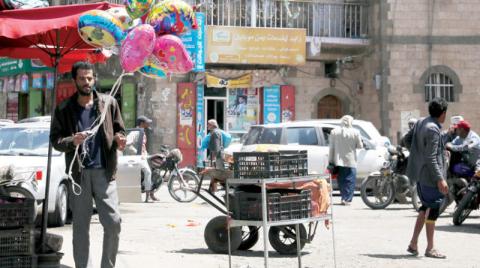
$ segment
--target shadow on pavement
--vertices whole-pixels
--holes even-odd
[[[119,250],[118,253],[120,255],[136,255],[137,253],[137,252],[125,250]]]
[[[414,260],[419,258],[420,257],[409,254],[370,254],[363,254],[361,255],[373,258],[388,259],[410,259]]]
[[[454,233],[458,232],[465,233],[476,234],[480,235],[480,225],[479,223],[475,224],[465,224],[465,223],[459,226],[452,225],[442,226],[436,226],[436,230],[440,231],[449,232],[454,232]]]
[[[60,268],[73,268],[73,267],[65,265],[63,265],[61,263]]]
[[[412,206],[408,206],[404,207],[388,207],[384,209],[372,209],[368,207],[361,208],[362,210],[381,211],[381,210],[388,211],[398,211],[411,210],[412,212],[416,212],[415,211]]]
[[[173,253],[194,254],[217,255],[219,253],[215,253],[205,248],[197,248],[195,249],[184,249],[172,251],[169,251],[169,253]],[[253,257],[264,257],[264,252],[262,251],[257,250],[257,251],[248,250],[246,251],[237,251],[233,252],[232,256]],[[298,257],[295,255],[281,255],[275,251],[269,251],[269,258],[293,258]],[[311,254],[310,252],[302,252],[301,255],[303,256]]]

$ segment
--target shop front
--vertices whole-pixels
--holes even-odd
[[[16,121],[20,120],[24,118],[44,115],[49,113],[51,105],[50,101],[50,95],[53,91],[53,70],[34,60],[22,60],[18,59],[0,58],[0,92],[5,96],[6,102],[2,108],[6,110],[1,112],[6,118]]]
[[[203,166],[207,152],[200,150],[202,138],[207,134],[206,123],[208,119],[216,119],[222,129],[229,132],[238,142],[251,126],[257,124],[285,122],[295,119],[295,88],[285,83],[281,73],[282,67],[291,65],[295,66],[305,64],[305,29],[275,29],[208,26],[206,40],[206,70],[195,74],[195,79],[190,83],[179,83],[177,87],[178,104],[177,129],[177,142],[182,151],[189,152],[184,164],[194,166]]]

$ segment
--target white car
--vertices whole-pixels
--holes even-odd
[[[20,176],[26,176],[31,183],[23,183],[20,189],[26,189],[28,193],[18,192],[16,194],[36,198],[38,205],[36,210],[40,211],[42,202],[45,197],[45,189],[50,126],[50,122],[38,121],[40,122],[11,124],[0,129],[0,169],[9,168],[14,171],[15,177]],[[64,154],[52,148],[51,170],[50,181],[48,214],[48,220],[49,226],[62,226],[66,223],[69,210],[68,201],[68,195],[72,194],[72,190],[67,188],[68,183],[67,176],[65,172],[65,159]],[[130,188],[138,190],[138,196],[140,199],[140,168],[139,163],[141,156],[131,156],[120,156],[119,159],[117,178],[120,193],[121,185],[126,185]],[[135,186],[130,185],[135,182]]]
[[[298,121],[283,123],[252,126],[244,138],[243,143],[239,151],[247,152],[258,151],[281,150],[307,150],[308,154],[308,168],[309,174],[325,174],[328,163],[329,145],[328,141],[330,133],[336,126],[331,124],[324,123],[317,121]],[[357,172],[357,187],[358,189],[362,181],[372,172],[380,170],[385,160],[385,156],[387,152],[387,148],[383,146],[376,146],[370,141],[362,136],[365,148],[357,150],[358,161]],[[228,147],[225,154],[232,154],[235,152]]]
[[[358,130],[363,137],[371,142],[377,146],[383,146],[388,148],[392,144],[389,138],[381,135],[377,129],[371,122],[367,121],[354,119],[353,122],[353,127]],[[314,121],[316,122],[329,124],[337,126],[341,125],[340,119],[319,119]]]
[[[0,119],[0,128],[1,128],[8,125],[14,124],[14,121],[7,119]]]
[[[22,119],[17,122],[18,123],[25,123],[42,122],[48,122],[48,124],[51,120],[51,116],[34,116],[36,117],[31,117]]]

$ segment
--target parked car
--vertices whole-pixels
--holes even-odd
[[[49,115],[47,116],[40,116],[25,118],[18,121],[18,123],[25,123],[42,122],[51,122],[51,116]]]
[[[302,121],[263,125],[258,125],[252,126],[244,138],[243,143],[240,149],[234,150],[247,152],[256,151],[281,150],[307,150],[308,154],[308,166],[309,174],[324,174],[328,165],[329,143],[329,137],[331,130],[338,126],[325,123],[316,120],[314,121]],[[387,148],[383,146],[376,146],[374,142],[362,136],[364,148],[357,150],[358,161],[357,174],[357,189],[359,189],[362,181],[372,172],[380,170],[385,160],[385,156],[387,152]],[[225,150],[227,155],[232,155],[234,151],[230,147]]]
[[[49,139],[50,123],[43,121],[31,123],[22,123],[12,124],[0,129],[0,168],[11,167],[15,174],[21,175],[27,173],[37,174],[31,177],[34,187],[25,184],[23,187],[28,190],[37,201],[39,212],[45,195],[45,189],[47,162]],[[57,151],[53,148],[52,152],[48,214],[48,220],[49,226],[63,226],[66,222],[69,211],[68,196],[73,193],[71,189],[67,188],[68,184],[67,176],[65,173],[65,160],[64,153]],[[138,195],[140,198],[140,168],[139,163],[141,156],[139,155],[119,156],[117,179],[120,182],[136,180],[136,187],[128,187],[138,189]]]
[[[0,128],[1,128],[8,125],[14,124],[14,121],[9,119],[0,119]]]
[[[377,146],[383,146],[388,148],[392,144],[389,138],[380,134],[376,127],[372,123],[368,121],[354,119],[353,123],[353,127],[359,131],[362,136],[366,139],[370,141]],[[329,124],[337,126],[341,125],[340,119],[319,119],[314,121]]]

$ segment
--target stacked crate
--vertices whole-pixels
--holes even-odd
[[[308,158],[307,151],[301,151],[256,152],[244,152],[234,153],[234,177],[238,179],[258,179],[281,178],[297,178],[308,175]],[[274,221],[302,219],[311,217],[311,190],[283,189],[269,189],[267,192],[267,221]],[[230,196],[232,202],[231,209],[233,214],[233,218],[237,220],[262,220],[262,201],[259,187],[237,187],[236,191]]]
[[[37,257],[35,253],[34,222],[34,210],[35,200],[31,199],[4,197],[0,197],[0,268],[26,268],[37,267]]]

